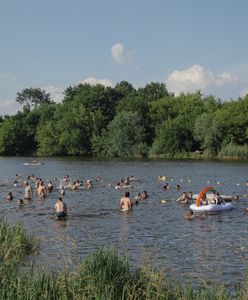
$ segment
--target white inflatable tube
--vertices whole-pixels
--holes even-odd
[[[211,204],[198,206],[196,204],[192,204],[190,205],[190,209],[196,212],[205,212],[222,211],[230,210],[234,209],[234,207],[232,203],[228,202],[229,203],[223,203],[219,205],[215,204]]]

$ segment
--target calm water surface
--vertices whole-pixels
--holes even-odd
[[[0,158],[1,167],[0,172],[0,214],[11,221],[21,221],[29,232],[41,238],[41,252],[37,259],[38,263],[46,264],[51,268],[71,267],[100,246],[116,246],[121,253],[127,254],[132,262],[136,265],[140,264],[143,260],[148,260],[158,267],[166,270],[169,275],[176,279],[198,283],[203,279],[207,281],[221,282],[232,287],[243,279],[248,260],[248,238],[247,234],[248,214],[244,213],[244,209],[248,206],[248,188],[244,185],[248,177],[248,162],[215,162],[181,161],[107,161],[56,158],[50,159],[43,159],[44,164],[40,166],[25,166],[24,162],[32,160],[27,158]],[[67,204],[70,216],[66,221],[57,221],[54,217],[53,208],[59,193],[58,188],[42,201],[35,196],[34,200],[23,208],[17,207],[17,199],[23,197],[24,188],[21,182],[18,187],[13,187],[14,177],[17,173],[21,175],[23,181],[30,174],[36,175],[44,180],[46,184],[52,179],[54,186],[59,186],[60,180],[69,173],[71,179],[77,179],[85,181],[89,179],[94,180],[97,176],[101,176],[101,182],[94,184],[94,190],[66,191],[65,200]],[[191,221],[184,218],[189,208],[174,203],[173,199],[178,198],[183,190],[197,193],[207,185],[211,185],[217,189],[223,194],[232,194],[239,195],[240,200],[235,202],[235,210],[199,217]],[[136,176],[139,180],[131,183],[133,187],[129,189],[132,197],[146,189],[151,197],[134,207],[133,213],[119,213],[119,199],[124,190],[116,191],[113,184],[118,180],[127,176]],[[163,182],[156,179],[159,174],[167,176],[170,187],[169,191],[162,191]],[[8,191],[12,191],[15,199],[11,202],[5,200]],[[181,189],[179,193],[175,188],[175,184],[181,184]],[[63,263],[57,264],[59,256],[63,256]],[[168,200],[165,205],[161,205],[160,200]]]

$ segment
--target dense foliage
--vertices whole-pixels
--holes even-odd
[[[81,84],[65,89],[63,103],[54,103],[45,91],[35,88],[25,89],[17,94],[16,100],[23,105],[23,112],[19,112],[13,116],[1,116],[0,121],[0,155],[94,155],[100,157],[141,157],[145,156],[162,157],[192,157],[201,153],[201,157],[229,157],[248,158],[248,95],[231,101],[223,102],[213,96],[205,96],[200,92],[184,94],[177,96],[168,92],[165,84],[152,82],[143,88],[135,89],[128,81],[122,81],[113,88],[100,85]]]

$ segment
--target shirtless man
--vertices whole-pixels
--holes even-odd
[[[60,196],[57,200],[56,204],[55,205],[56,216],[59,220],[59,218],[62,218],[66,217],[67,213],[67,207],[65,203],[64,203],[62,198]]]
[[[38,187],[37,192],[39,197],[42,198],[46,197],[46,188],[43,181],[40,181],[40,183]]]
[[[120,209],[123,211],[127,211],[132,209],[132,205],[131,201],[129,197],[130,196],[129,192],[125,192],[124,195],[125,196],[121,198],[120,203]]]

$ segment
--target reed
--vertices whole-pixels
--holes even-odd
[[[24,272],[22,268],[20,259],[37,249],[36,241],[28,236],[22,226],[18,225],[10,225],[3,220],[0,220],[0,299],[44,299],[63,300],[68,299],[79,300],[110,300],[114,299],[123,300],[174,300],[178,299],[185,300],[225,300],[234,299],[243,300],[247,299],[247,285],[244,285],[235,295],[229,294],[223,286],[210,287],[206,284],[196,290],[190,285],[185,285],[168,280],[165,274],[156,270],[150,266],[145,266],[135,269],[131,267],[126,257],[119,256],[116,249],[112,249],[102,248],[95,251],[78,266],[74,272],[62,271],[60,273],[50,272],[37,267],[32,267]]]
[[[191,285],[185,286],[178,283],[167,282],[165,275],[163,273],[145,268],[132,269],[125,257],[120,257],[114,249],[99,249],[91,254],[78,268],[75,272],[71,273],[63,272],[59,274],[49,272],[37,269],[33,269],[23,273],[13,266],[13,268],[6,268],[3,263],[0,269],[0,299],[66,299],[109,300],[113,299],[128,300],[172,300],[176,299],[189,300],[202,300],[200,299],[224,300],[233,299],[227,293],[223,287],[210,288],[206,286],[196,290]],[[239,300],[244,300],[247,293],[240,293]]]
[[[220,153],[219,151],[218,157],[223,158],[230,158],[243,159],[247,159],[248,157],[248,145],[238,145],[231,143],[222,147]]]
[[[15,224],[11,225],[1,218],[0,221],[0,261],[6,261],[20,260],[27,255],[37,250],[38,250],[38,241],[32,237],[29,236],[23,227],[19,224]]]

